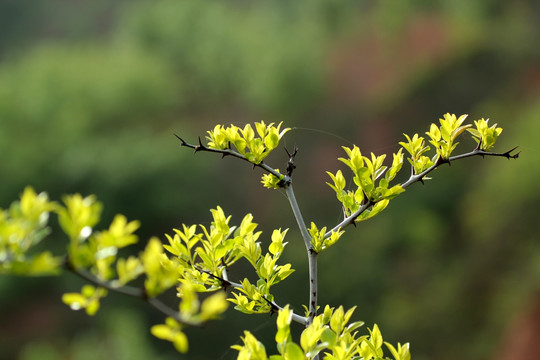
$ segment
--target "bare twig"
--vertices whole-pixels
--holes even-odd
[[[508,159],[518,159],[520,152],[513,154],[511,153],[517,149],[517,146],[503,153],[496,153],[484,151],[485,150],[476,149],[470,152],[450,157],[449,159],[445,160],[439,160],[433,165],[421,173],[419,174],[412,174],[408,180],[404,183],[400,185],[405,189],[414,183],[420,181],[439,166],[445,163],[450,163],[453,161],[475,156],[483,156],[504,157]]]
[[[308,325],[312,322],[317,312],[318,285],[317,262],[317,252],[313,250],[313,246],[311,243],[311,237],[303,219],[303,217],[300,210],[292,187],[292,182],[289,185],[285,187],[286,194],[296,220],[307,250],[308,256],[309,276],[310,280],[309,287],[309,306]]]

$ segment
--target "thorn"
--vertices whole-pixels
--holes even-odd
[[[435,163],[436,167],[438,167],[444,164],[444,163],[448,163],[450,167],[451,165],[451,163],[449,159],[443,159],[442,157],[438,156],[436,161]]]
[[[372,201],[368,198],[368,196],[364,190],[365,189],[362,189],[363,197],[362,203],[361,204],[362,206],[366,205]]]
[[[294,170],[295,168],[296,170],[296,166],[294,163],[294,159],[298,151],[298,148],[295,143],[292,154],[289,152],[287,148],[284,148],[289,158],[287,165],[286,171],[288,176],[291,177]]]
[[[202,141],[200,137],[198,139],[198,145],[194,146],[195,153],[196,152],[201,151],[206,149],[206,148],[202,143]]]
[[[181,137],[176,134],[174,134],[181,142],[181,146],[186,146],[188,145]]]
[[[286,149],[288,148],[284,148],[289,158],[294,158],[296,155],[299,149],[298,148],[296,144],[295,144],[293,148],[293,152],[292,154]]]
[[[474,151],[480,151],[481,149],[482,139],[481,136],[476,147]]]
[[[503,152],[503,156],[507,157],[508,159],[513,158],[511,159],[516,159],[518,158],[521,151],[520,151],[513,155],[511,153],[516,150],[519,146],[517,146],[513,148],[504,153]]]

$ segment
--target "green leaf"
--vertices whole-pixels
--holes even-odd
[[[382,335],[377,324],[374,324],[374,326],[372,330],[370,330],[371,336],[371,341],[378,350],[382,345],[383,343],[383,341]]]
[[[306,359],[302,350],[298,345],[292,342],[288,342],[285,346],[285,349],[283,355],[284,360],[302,360]]]
[[[152,335],[160,339],[172,342],[178,352],[185,353],[188,351],[188,341],[186,336],[181,329],[181,325],[177,321],[170,317],[168,317],[165,324],[161,324],[152,326],[151,331]]]
[[[267,135],[264,139],[264,143],[266,147],[270,150],[271,150],[277,147],[279,143],[279,136],[277,133],[273,132]]]
[[[226,298],[226,294],[224,291],[220,291],[215,293],[204,300],[201,306],[201,312],[200,317],[203,322],[207,320],[216,318],[223,313],[227,309],[228,305]]]
[[[96,314],[100,307],[100,304],[99,299],[95,298],[91,298],[87,303],[86,310],[87,315],[92,316]]]
[[[188,340],[186,335],[182,332],[177,332],[174,337],[173,339],[173,343],[176,349],[181,353],[187,353],[188,349]]]
[[[168,326],[164,324],[158,324],[160,325],[155,325],[151,327],[151,334],[160,339],[167,340],[171,339],[173,334],[173,330]]]
[[[276,189],[280,188],[280,181],[284,178],[283,174],[278,177],[274,175],[269,173],[270,174],[264,174],[262,177],[261,183],[267,188],[272,189]],[[279,173],[279,169],[275,169],[275,171]]]
[[[117,268],[118,280],[114,284],[117,286],[121,286],[135,279],[144,272],[144,267],[138,257],[131,256],[127,259],[123,258],[118,259],[117,264]]]
[[[389,202],[389,200],[388,199],[384,199],[379,201],[373,206],[371,210],[367,210],[362,213],[356,220],[357,222],[362,221],[364,221],[371,218],[375,216],[384,210],[387,206]]]
[[[300,337],[300,344],[303,350],[307,353],[309,353],[314,350],[321,338],[322,334],[326,328],[322,321],[322,316],[316,316],[313,320],[311,324],[303,331]]]
[[[60,225],[64,231],[70,238],[72,241],[72,245],[85,240],[89,237],[92,232],[92,227],[96,225],[100,217],[102,209],[102,204],[97,201],[96,197],[92,195],[84,198],[79,194],[68,196],[64,196],[63,201],[67,207],[61,207],[57,210],[59,218]]]
[[[67,293],[62,296],[62,301],[69,306],[72,310],[76,310],[85,309],[86,313],[91,316],[95,314],[98,310],[100,306],[99,300],[107,294],[106,289],[102,288],[96,288],[91,285],[84,285],[80,293]]]
[[[241,338],[244,344],[243,346],[239,345],[234,345],[230,347],[239,351],[238,355],[237,360],[267,360],[268,358],[263,344],[258,341],[249,331],[244,331],[244,337]]]
[[[86,305],[86,297],[83,295],[79,293],[66,293],[62,295],[62,301],[67,305],[73,310],[79,310],[85,307]]]
[[[146,274],[145,287],[148,296],[153,297],[161,293],[167,289],[175,285],[182,268],[178,262],[171,261],[164,253],[163,247],[160,240],[154,237],[150,239],[145,249],[140,258]]]
[[[336,333],[332,330],[328,328],[325,328],[321,336],[321,341],[328,344],[328,347],[331,348],[335,345],[337,338],[337,337]]]
[[[20,261],[12,261],[9,265],[9,273],[27,276],[46,276],[59,274],[62,261],[61,257],[54,257],[50,252],[46,251]],[[9,264],[3,264],[7,266]]]
[[[100,248],[114,247],[121,248],[135,243],[138,241],[138,237],[133,234],[140,226],[140,222],[136,221],[132,221],[128,223],[126,217],[122,215],[116,215],[108,230],[97,234],[96,239]]]
[[[340,306],[334,312],[330,320],[330,327],[337,335],[341,334],[341,332],[345,324],[344,319],[344,310],[342,306]]]

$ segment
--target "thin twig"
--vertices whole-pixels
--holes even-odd
[[[214,274],[207,270],[203,269],[199,267],[196,267],[198,271],[203,272],[216,279],[222,282],[224,288],[232,287],[236,289],[243,289],[242,284],[238,283],[228,280],[226,280]],[[298,323],[305,325],[308,323],[308,318],[299,315],[292,312],[292,320]],[[264,295],[263,298],[267,303],[271,305],[273,311],[278,311],[283,310],[283,307],[279,306],[276,302],[268,300]]]
[[[475,156],[483,156],[504,157],[508,159],[517,159],[520,153],[512,154],[518,147],[515,147],[503,153],[498,153],[488,152],[477,148],[470,152],[450,157],[449,159],[443,160],[440,158],[429,168],[418,174],[414,174],[414,170],[411,171],[410,179],[400,185],[404,190],[416,182],[423,182],[424,177],[433,171],[442,164],[447,163],[449,164],[453,161]],[[377,203],[379,201],[371,201],[363,205],[362,204],[358,210],[346,218],[332,229],[325,234],[325,238],[329,237],[332,233],[344,228],[347,226],[355,223],[356,218],[369,208]]]
[[[511,153],[517,149],[517,146],[503,153],[496,153],[484,151],[485,150],[476,149],[470,152],[450,157],[449,159],[445,160],[440,160],[436,161],[433,165],[421,173],[419,174],[412,174],[408,180],[404,183],[400,186],[405,189],[414,183],[420,181],[439,166],[445,163],[450,163],[453,161],[475,156],[483,156],[504,157],[508,159],[518,159],[520,152],[513,154]]]
[[[85,271],[74,266],[68,261],[64,261],[64,268],[83,279],[99,287],[104,288],[110,291],[139,299],[145,302],[163,314],[174,319],[180,323],[190,326],[201,327],[201,324],[189,320],[181,316],[179,312],[175,311],[160,300],[154,297],[149,297],[143,289],[127,286],[115,286],[110,282],[104,281]]]
[[[289,176],[280,173],[266,164],[262,161],[256,164],[250,161],[242,154],[231,149],[216,149],[210,148],[201,143],[203,142],[201,140],[199,137],[199,145],[193,145],[188,143],[175,133],[174,135],[181,141],[181,145],[195,150],[195,152],[204,151],[209,152],[218,153],[222,155],[222,157],[228,156],[232,156],[240,159],[250,163],[255,167],[259,167],[268,172],[279,178],[282,178],[282,183],[288,183],[291,181]]]

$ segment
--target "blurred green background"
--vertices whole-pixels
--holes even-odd
[[[518,161],[493,158],[464,160],[438,170],[432,182],[415,186],[393,201],[382,215],[349,231],[340,243],[320,256],[320,304],[358,306],[355,319],[378,323],[390,343],[410,341],[414,359],[537,359],[540,334],[540,251],[537,232],[540,168],[538,140],[540,129],[540,2],[532,0],[372,1],[317,0],[307,1],[135,1],[1,0],[0,5],[0,206],[6,208],[28,184],[58,200],[64,193],[96,194],[105,205],[103,228],[117,212],[142,221],[141,242],[153,235],[161,236],[180,224],[209,223],[211,208],[219,204],[238,222],[250,211],[267,235],[275,227],[290,227],[288,251],[284,256],[298,271],[275,290],[279,304],[289,302],[297,309],[308,300],[306,257],[285,197],[260,185],[260,172],[240,162],[180,148],[173,132],[194,143],[217,123],[241,125],[252,121],[281,122],[294,129],[283,138],[286,147],[299,146],[294,186],[306,221],[333,227],[342,216],[324,171],[341,169],[342,145],[358,144],[365,153],[395,153],[404,133],[421,133],[446,112],[489,118],[505,129],[495,150],[504,151],[519,144],[522,153]],[[148,328],[163,318],[133,299],[111,294],[95,318],[71,311],[60,302],[61,292],[78,290],[83,282],[68,274],[55,278],[0,277],[0,359],[232,359],[237,354],[228,347],[238,342],[244,328],[266,341],[268,353],[274,353],[275,318],[227,312],[224,321],[211,323],[204,329],[187,329],[191,348],[187,355],[179,355],[170,344],[152,338]],[[285,168],[286,153],[278,149],[268,161],[271,166]],[[61,254],[65,239],[53,235],[45,243]],[[462,139],[463,151],[475,147],[471,139]],[[244,268],[231,273],[242,277]]]

